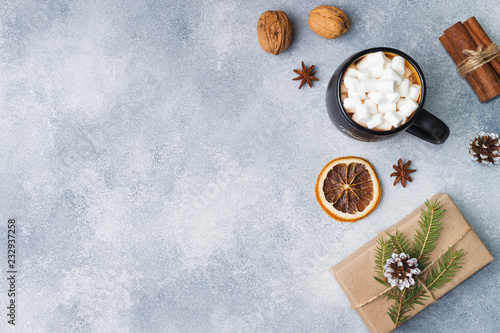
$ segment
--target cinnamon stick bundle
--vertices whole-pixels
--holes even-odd
[[[463,51],[466,50],[476,51],[480,45],[484,48],[491,46],[492,42],[474,17],[472,17],[463,23],[459,22],[447,29],[439,39],[453,60],[458,65],[468,57]],[[500,95],[500,56],[472,71],[466,78],[469,83],[482,103],[495,97]]]
[[[471,36],[475,43],[479,46],[483,46],[484,49],[488,47],[493,43],[489,37],[478,22],[475,17],[471,17],[463,23],[465,27]],[[490,62],[491,66],[495,71],[500,77],[500,57],[497,57]]]

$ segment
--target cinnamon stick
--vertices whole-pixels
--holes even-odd
[[[488,100],[500,94],[500,88],[499,77],[489,64],[485,64],[472,72],[469,75],[473,77],[477,84],[476,89],[472,88],[478,93],[477,89],[483,92],[485,100]],[[452,48],[457,51],[457,56],[461,62],[468,57],[463,53],[463,50],[477,50],[477,45],[472,38],[462,23],[458,22],[451,27],[447,29],[444,33]]]
[[[464,25],[474,41],[478,46],[482,45],[485,50],[488,47],[492,44],[491,40],[484,30],[475,17],[471,17],[464,22]],[[500,57],[497,57],[489,63],[496,73],[500,76]]]
[[[442,35],[439,39],[444,47],[451,57],[452,59],[457,65],[461,62],[460,57],[458,53],[453,47],[445,35]],[[482,103],[486,101],[487,99],[485,95],[476,81],[473,76],[467,74],[466,79]]]

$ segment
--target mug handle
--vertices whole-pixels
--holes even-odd
[[[450,132],[449,127],[445,123],[435,116],[424,109],[423,109],[421,113],[409,127],[406,131],[411,134],[419,138],[431,143],[436,144],[442,144],[446,141],[448,137]]]

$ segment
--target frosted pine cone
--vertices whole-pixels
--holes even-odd
[[[482,131],[470,141],[470,148],[469,152],[472,156],[473,159],[480,163],[487,165],[491,164],[495,164],[499,162],[499,156],[500,144],[498,138],[499,138],[498,134],[492,133],[486,133]]]
[[[417,258],[410,258],[409,254],[401,253],[399,254],[393,253],[391,258],[387,259],[384,269],[385,270],[384,275],[387,279],[387,281],[392,287],[397,286],[401,290],[408,288],[416,283],[413,276],[420,274],[421,270],[416,267],[418,267]]]

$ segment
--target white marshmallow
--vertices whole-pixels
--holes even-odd
[[[383,123],[375,128],[375,129],[385,131],[391,130],[392,129],[392,125],[384,119]]]
[[[396,92],[397,84],[398,83],[394,80],[389,80],[380,79],[377,83],[377,87],[380,92],[384,92],[391,93]],[[349,88],[347,85],[346,86]]]
[[[377,90],[377,79],[367,79],[369,80],[360,81],[360,86],[361,86],[360,90],[363,92],[372,92]]]
[[[371,129],[381,125],[384,121],[383,115],[381,114],[377,114],[373,116],[372,116],[370,120],[366,122],[368,128]]]
[[[392,66],[391,66],[394,71],[401,76],[403,76],[405,72],[405,60],[404,58],[399,56],[395,56],[392,60]]]
[[[355,112],[352,116],[352,119],[357,123],[365,127],[366,127],[366,123],[359,121],[358,117],[356,113]]]
[[[409,67],[405,66],[405,71],[403,75],[406,78],[411,76],[412,74],[412,73]]]
[[[356,106],[362,104],[361,99],[358,97],[349,97],[345,99],[344,99],[343,103],[345,108],[350,110],[356,108]]]
[[[400,110],[402,106],[406,101],[406,99],[404,98],[400,98],[397,102],[397,110]]]
[[[402,80],[402,81],[398,87],[398,91],[401,97],[406,97],[408,94],[410,86],[410,83],[408,79],[406,78]]]
[[[384,65],[384,67],[385,69],[390,68],[392,67],[392,63],[391,60],[387,59],[386,60],[386,61]]]
[[[356,106],[356,110],[355,114],[357,115],[357,119],[361,122],[363,123],[367,123],[371,118],[371,114],[369,109],[367,105],[361,104]]]
[[[371,53],[366,56],[367,61],[370,66],[380,65],[384,65],[386,61],[385,55],[384,52],[380,51],[379,52]]]
[[[409,90],[407,97],[408,98],[413,99],[411,100],[416,101],[418,98],[420,94],[421,87],[420,86],[415,84],[411,84]]]
[[[385,69],[383,63],[382,65],[378,65],[369,67],[368,70],[370,73],[370,77],[373,78],[380,78],[382,75]]]
[[[344,79],[344,83],[346,86],[348,90],[356,91],[360,91],[360,87],[359,80],[351,76],[345,76]]]
[[[347,76],[351,76],[355,78],[357,78],[358,74],[358,70],[354,68],[350,67],[350,69],[349,67],[345,74]]]
[[[405,116],[402,112],[398,111],[395,113],[403,119],[402,125],[403,123],[404,125],[407,121],[408,119],[409,118]]]
[[[401,105],[400,110],[405,116],[410,117],[414,111],[418,108],[418,104],[416,103],[411,99],[406,98],[404,103]]]
[[[367,99],[364,103],[369,109],[371,114],[373,115],[378,113],[378,110],[377,105],[373,100],[369,99]]]
[[[402,82],[402,78],[395,70],[391,68],[386,68],[388,69],[385,69],[382,75],[382,79],[390,80],[394,80],[396,81],[398,85]]]
[[[385,103],[387,104],[379,105],[378,108],[379,112],[381,113],[396,112],[396,103]]]
[[[400,98],[400,94],[397,92],[393,92],[395,93],[385,93],[386,96],[388,100],[388,103],[396,103]]]
[[[358,72],[357,76],[358,80],[363,81],[361,80],[366,80],[370,79],[370,72],[367,70],[358,70]]]
[[[356,68],[359,70],[367,70],[370,66],[366,57],[363,58],[363,59],[356,64]]]
[[[403,118],[395,113],[396,112],[389,112],[384,115],[385,120],[387,120],[390,124],[396,128],[400,126],[402,124],[403,120]]]
[[[361,101],[366,99],[366,94],[363,92],[356,92],[349,90],[347,92],[348,97],[359,97]]]
[[[370,92],[368,95],[368,96],[372,101],[378,105],[382,105],[386,103],[387,103],[387,98],[384,93],[378,92]]]

